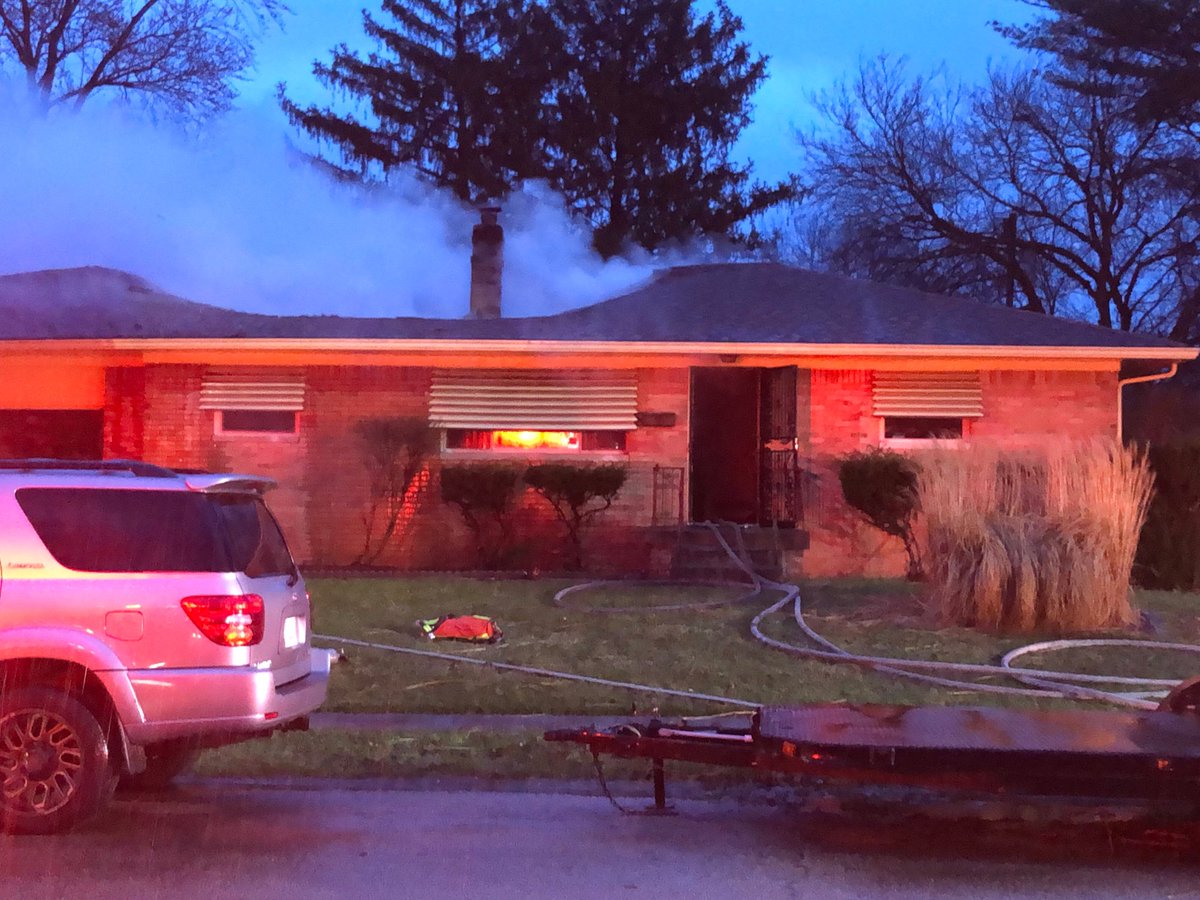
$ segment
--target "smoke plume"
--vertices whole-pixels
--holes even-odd
[[[127,270],[180,297],[241,310],[285,314],[459,317],[468,311],[470,232],[477,215],[450,196],[406,176],[395,177],[387,187],[341,184],[290,147],[283,117],[269,108],[237,111],[191,135],[172,125],[150,123],[127,110],[97,106],[77,113],[32,111],[9,94],[0,94],[0,274],[91,265]],[[591,251],[588,233],[574,225],[555,196],[535,187],[505,201],[504,315],[548,314],[615,295],[650,275],[648,265],[620,260],[604,263]]]

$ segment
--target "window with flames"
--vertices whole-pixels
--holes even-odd
[[[439,370],[434,373],[430,399],[430,425],[444,430],[446,450],[548,453],[625,453],[628,433],[636,428],[637,384],[633,373],[581,372],[576,373]]]

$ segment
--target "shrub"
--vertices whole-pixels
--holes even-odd
[[[560,463],[548,463],[530,466],[525,472],[525,482],[551,504],[559,520],[565,527],[572,556],[571,564],[576,568],[582,568],[582,548],[580,531],[585,524],[610,507],[624,485],[627,477],[627,469],[621,464],[606,464],[591,466],[582,466]]]
[[[838,471],[843,497],[870,525],[902,541],[908,562],[907,574],[910,579],[919,580],[922,576],[922,566],[913,527],[917,509],[917,469],[912,460],[900,454],[883,449],[873,449],[848,455],[839,461]]]
[[[407,495],[425,468],[425,460],[434,447],[434,433],[423,418],[409,417],[363,419],[356,423],[353,430],[359,441],[363,462],[368,475],[368,505],[363,517],[365,535],[363,548],[353,564],[360,565],[373,563],[383,552],[395,531],[403,511]],[[376,528],[382,516],[382,530],[376,535]]]
[[[1200,441],[1149,447],[1148,458],[1155,477],[1157,491],[1151,503],[1138,548],[1135,570],[1135,578],[1142,586],[1172,590],[1194,590],[1200,587]]]
[[[1092,630],[1130,624],[1136,618],[1130,603],[1130,573],[1153,482],[1145,457],[1112,441],[1055,444],[1036,450],[1006,452],[986,445],[924,453],[916,484],[926,533],[925,557],[931,604],[943,622],[1004,632]]]
[[[483,568],[500,568],[509,563],[512,555],[512,510],[521,473],[520,467],[502,463],[485,463],[473,465],[459,465],[443,467],[440,474],[440,491],[443,501],[457,507],[475,540],[478,561]]]

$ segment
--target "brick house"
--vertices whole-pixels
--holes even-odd
[[[399,529],[379,563],[420,570],[472,568],[471,536],[435,489],[441,465],[487,459],[619,460],[630,469],[627,488],[588,536],[588,556],[596,570],[630,573],[664,571],[678,526],[717,518],[772,529],[793,574],[894,574],[903,568],[899,548],[855,521],[841,501],[832,462],[842,454],[871,445],[917,447],[935,437],[1023,444],[1061,435],[1074,438],[1118,435],[1123,383],[1166,375],[1198,351],[1155,338],[773,264],[719,264],[669,268],[623,296],[557,315],[519,319],[500,316],[500,233],[493,220],[477,226],[470,316],[462,319],[291,317],[234,312],[165,296],[132,275],[101,269],[58,270],[0,277],[0,456],[134,457],[173,467],[222,468],[270,474],[281,484],[271,500],[301,560],[326,565],[348,564],[361,549],[367,487],[353,425],[364,418],[418,416],[436,430],[439,446],[407,496]],[[559,544],[545,503],[528,494],[522,501],[523,564],[555,569]]]

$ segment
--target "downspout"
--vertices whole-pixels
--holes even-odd
[[[1123,442],[1123,390],[1127,385],[1141,383],[1165,380],[1169,379],[1177,373],[1179,362],[1173,362],[1167,371],[1141,376],[1132,377],[1125,379],[1118,379],[1117,413],[1117,433],[1118,443]]]

